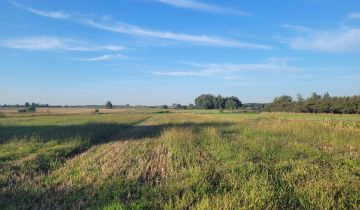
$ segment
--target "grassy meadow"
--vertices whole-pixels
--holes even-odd
[[[126,109],[111,112],[102,110],[97,115],[90,110],[47,111],[35,114],[18,114],[5,109],[0,117],[0,209],[360,209],[360,115],[324,115],[280,113],[238,113],[197,110]]]

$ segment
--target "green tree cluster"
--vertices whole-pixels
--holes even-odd
[[[240,108],[242,105],[241,101],[236,97],[235,96],[227,97],[222,97],[221,95],[215,96],[211,94],[202,94],[195,99],[195,105],[197,108],[204,109],[230,109],[232,110]]]
[[[265,111],[276,112],[292,112],[315,113],[323,113],[346,114],[360,114],[360,95],[350,96],[337,97],[337,96],[332,97],[329,93],[326,93],[322,96],[316,93],[312,93],[310,97],[306,99],[300,94],[297,95],[297,101],[293,101],[291,96],[284,95],[279,97],[276,97],[273,102],[265,106],[264,109]]]

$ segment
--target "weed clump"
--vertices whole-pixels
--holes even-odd
[[[172,113],[170,111],[166,110],[162,110],[154,113],[161,114]]]
[[[34,106],[28,106],[30,107],[23,108],[18,110],[19,113],[34,112],[36,111],[36,107]]]

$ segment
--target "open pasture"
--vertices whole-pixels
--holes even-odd
[[[106,113],[100,109],[100,114],[69,109],[56,115],[36,114],[7,114],[0,119],[0,209],[138,209],[332,209],[360,209],[360,115],[328,115],[265,113],[255,114],[206,111],[134,109],[130,110],[114,110]]]

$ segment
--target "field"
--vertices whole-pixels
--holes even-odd
[[[97,115],[90,110],[79,109],[53,110],[30,114],[19,114],[7,109],[0,119],[0,209],[212,209],[360,209],[360,115],[328,115],[265,113],[258,114],[195,110],[122,109],[110,111],[101,110]]]

